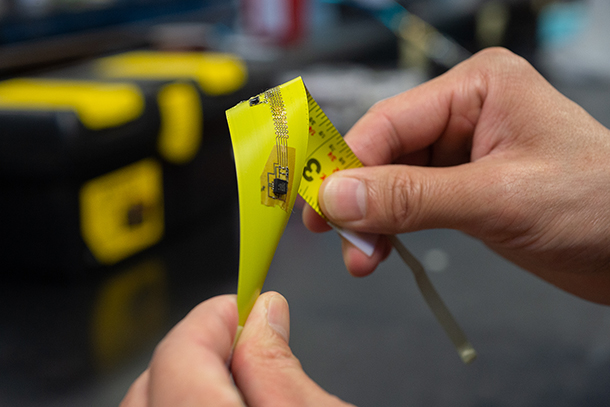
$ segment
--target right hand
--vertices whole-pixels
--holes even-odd
[[[610,304],[610,132],[581,108],[560,94],[524,60],[505,50],[493,49],[481,52],[443,75],[414,89],[378,103],[350,130],[344,139],[367,167],[342,171],[327,178],[320,188],[320,205],[326,216],[335,224],[353,230],[383,234],[393,234],[433,228],[450,228],[463,231],[481,240],[504,257],[563,289],[592,301]],[[355,275],[371,273],[390,250],[389,242],[383,238],[372,257],[368,258],[349,243],[344,242],[343,251],[347,267]],[[304,213],[304,222],[312,231],[326,230],[320,217],[309,206]]]

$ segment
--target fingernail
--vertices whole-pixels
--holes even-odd
[[[362,219],[366,211],[366,188],[363,182],[355,178],[343,177],[335,177],[329,179],[319,199],[324,201],[324,208],[327,216],[336,221],[352,221]]]
[[[289,309],[287,301],[280,295],[275,295],[268,301],[267,317],[269,326],[284,338],[287,343],[289,340],[289,331],[290,327],[289,316]]]

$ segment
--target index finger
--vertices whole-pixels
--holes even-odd
[[[470,161],[474,135],[489,91],[488,86],[495,82],[489,79],[500,75],[516,60],[515,55],[505,50],[492,49],[479,53],[446,73],[415,88],[377,103],[361,118],[345,136],[345,140],[365,166],[383,165],[398,162],[403,164],[444,166],[455,165]]]
[[[175,326],[155,350],[149,371],[149,405],[172,406],[215,406],[219,405],[234,406],[243,406],[240,396],[231,379],[227,364],[238,322],[238,316],[235,296],[227,295],[212,298],[200,304],[187,315],[179,324]]]

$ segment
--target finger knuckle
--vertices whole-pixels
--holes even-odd
[[[507,49],[499,47],[495,47],[486,49],[478,53],[472,58],[472,62],[481,68],[492,78],[500,79],[504,76],[518,78],[524,74],[536,72],[527,60]]]
[[[475,54],[475,58],[482,58],[501,59],[503,58],[510,59],[518,56],[511,51],[506,48],[502,47],[489,47]]]
[[[150,371],[154,373],[166,369],[168,365],[171,365],[171,361],[172,345],[170,340],[166,337],[157,344],[154,349],[149,366]]]
[[[249,361],[259,367],[274,369],[293,368],[300,368],[301,366],[300,362],[293,354],[289,347],[279,345],[277,346],[264,347],[258,346],[250,346],[244,347],[241,351],[241,356],[244,361]]]
[[[387,99],[382,99],[378,101],[377,101],[368,109],[367,113],[372,114],[376,114],[380,112],[384,112],[389,104],[391,104],[390,101],[391,98],[385,98]]]
[[[164,358],[170,345],[167,337],[163,339],[155,346],[155,347],[153,351],[151,362],[151,363]]]
[[[394,173],[389,176],[385,188],[381,193],[382,197],[381,201],[385,204],[381,210],[386,216],[385,222],[389,225],[397,230],[409,230],[413,228],[413,222],[416,204],[421,189],[415,181],[408,174],[404,173]]]
[[[532,195],[528,190],[528,184],[527,179],[531,177],[527,169],[511,166],[503,168],[498,168],[495,172],[490,173],[485,184],[487,191],[482,193],[494,200],[488,204],[488,210],[484,211],[486,215],[481,218],[481,233],[487,236],[495,243],[501,243],[506,246],[510,241],[514,241],[516,237],[525,235],[532,228],[531,219],[539,218],[533,215],[537,213],[540,205],[528,197]]]

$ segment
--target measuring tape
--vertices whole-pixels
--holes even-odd
[[[279,218],[282,214],[278,209],[272,213],[263,207],[270,207],[269,199],[294,201],[287,191],[292,190],[297,182],[299,195],[321,216],[326,219],[319,206],[318,191],[323,181],[332,174],[345,169],[362,167],[363,165],[305,87],[300,77],[285,84],[250,99],[227,111],[227,115],[235,152],[240,198],[241,246],[252,244],[246,234],[250,228],[246,210],[258,209],[257,217],[272,215]],[[463,361],[469,363],[476,358],[476,352],[436,291],[421,264],[404,246],[396,236],[387,236],[403,260],[412,271],[419,289],[430,308],[454,345]],[[267,271],[254,271],[250,266],[254,259],[248,258],[240,246],[240,273],[238,287],[238,306],[241,328],[256,298],[259,294]],[[296,154],[295,168],[286,167],[286,171],[293,175],[282,191],[273,189],[279,181],[284,186],[282,173],[272,170],[277,164],[270,166],[270,162],[280,162],[275,158],[283,156],[278,152],[266,157],[271,142],[269,132],[276,132],[276,149],[280,151],[279,139],[289,147],[299,139],[301,147],[306,137],[306,153],[302,156],[297,149]],[[257,186],[267,193],[262,201],[251,192],[249,199],[245,194],[246,182],[252,187],[255,182],[253,177],[246,181],[247,173],[238,161],[242,155],[247,155],[250,165],[256,153],[251,150],[256,144],[252,137],[264,137],[269,144],[260,150],[259,167],[251,168],[250,173],[258,174],[264,166],[263,174],[270,174]],[[377,235],[365,234],[346,230],[331,224],[339,234],[370,256],[374,251]],[[283,130],[286,123],[290,125],[290,117],[303,123],[303,118],[309,118],[303,128]],[[269,104],[271,109],[260,109],[258,115],[252,108],[262,104]],[[264,125],[269,126],[267,134],[259,128]],[[275,204],[276,208],[292,209],[291,205],[283,207]],[[277,102],[278,94],[287,96],[280,98],[281,105]],[[277,245],[269,248],[274,252]]]
[[[318,192],[322,183],[329,175],[345,169],[363,167],[363,165],[346,143],[341,135],[316,102],[306,88],[309,113],[309,142],[301,182],[298,193],[322,218],[327,219],[319,207]],[[369,256],[373,254],[379,235],[351,231],[329,223],[338,233]]]
[[[343,169],[362,167],[363,165],[345,142],[343,138],[307,90],[309,113],[309,135],[310,135],[301,184],[299,188],[299,193],[310,206],[319,214],[326,219],[320,208],[318,200],[318,190],[324,180],[330,175]]]

